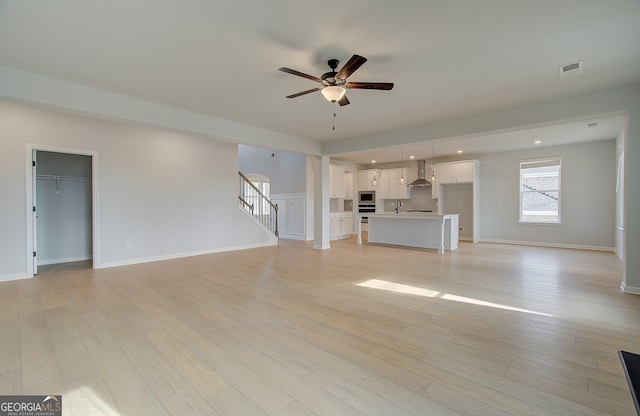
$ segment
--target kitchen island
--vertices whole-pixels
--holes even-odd
[[[435,249],[441,254],[446,250],[455,250],[458,246],[458,232],[459,214],[410,213],[382,213],[380,214],[365,214],[368,218],[368,242],[404,246]],[[362,232],[361,221],[358,221],[357,243],[362,245]]]

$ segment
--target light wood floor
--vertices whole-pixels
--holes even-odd
[[[613,253],[462,242],[460,249],[440,255],[433,252],[369,245],[358,246],[353,239],[333,242],[331,250],[313,250],[309,243],[284,241],[280,246],[93,271],[84,263],[48,267],[35,279],[0,283],[0,394],[63,394],[64,415],[383,415],[636,415],[616,350],[640,351],[640,297],[621,293],[621,262]]]

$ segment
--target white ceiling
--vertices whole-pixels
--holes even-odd
[[[320,2],[281,0],[213,1],[209,0],[21,1],[0,0],[0,64],[287,134],[322,141],[339,140],[428,123],[636,82],[640,80],[640,2],[636,0],[472,0],[408,1],[324,0]],[[318,92],[289,100],[286,95],[316,87],[312,81],[277,71],[283,65],[318,77],[329,69],[325,61],[336,57],[343,65],[354,52],[370,59],[348,79],[352,81],[395,82],[393,91],[349,90],[350,105],[337,108],[336,129],[331,131],[333,108]],[[599,128],[586,131],[582,120],[571,133],[552,134],[550,130],[522,133],[525,142],[538,135],[549,145],[555,136],[577,140],[605,131],[603,119]],[[559,77],[559,66],[583,60],[583,75],[565,79]],[[500,134],[489,138],[500,142],[501,148],[516,142],[512,131],[508,141]],[[463,144],[466,152],[475,152],[474,146],[488,147],[476,138]]]

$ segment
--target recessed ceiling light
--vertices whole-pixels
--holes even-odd
[[[411,159],[415,159],[415,155],[412,154],[408,157]]]
[[[458,155],[459,154],[463,153],[463,150],[457,150]]]
[[[537,139],[532,143],[537,144],[541,144],[542,142],[542,140],[541,139]]]

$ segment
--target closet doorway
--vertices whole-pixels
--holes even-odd
[[[33,253],[33,275],[38,274],[38,266],[93,260],[94,247],[93,206],[93,180],[94,164],[92,155],[59,152],[50,150],[32,149],[32,207],[33,219],[32,223]]]

